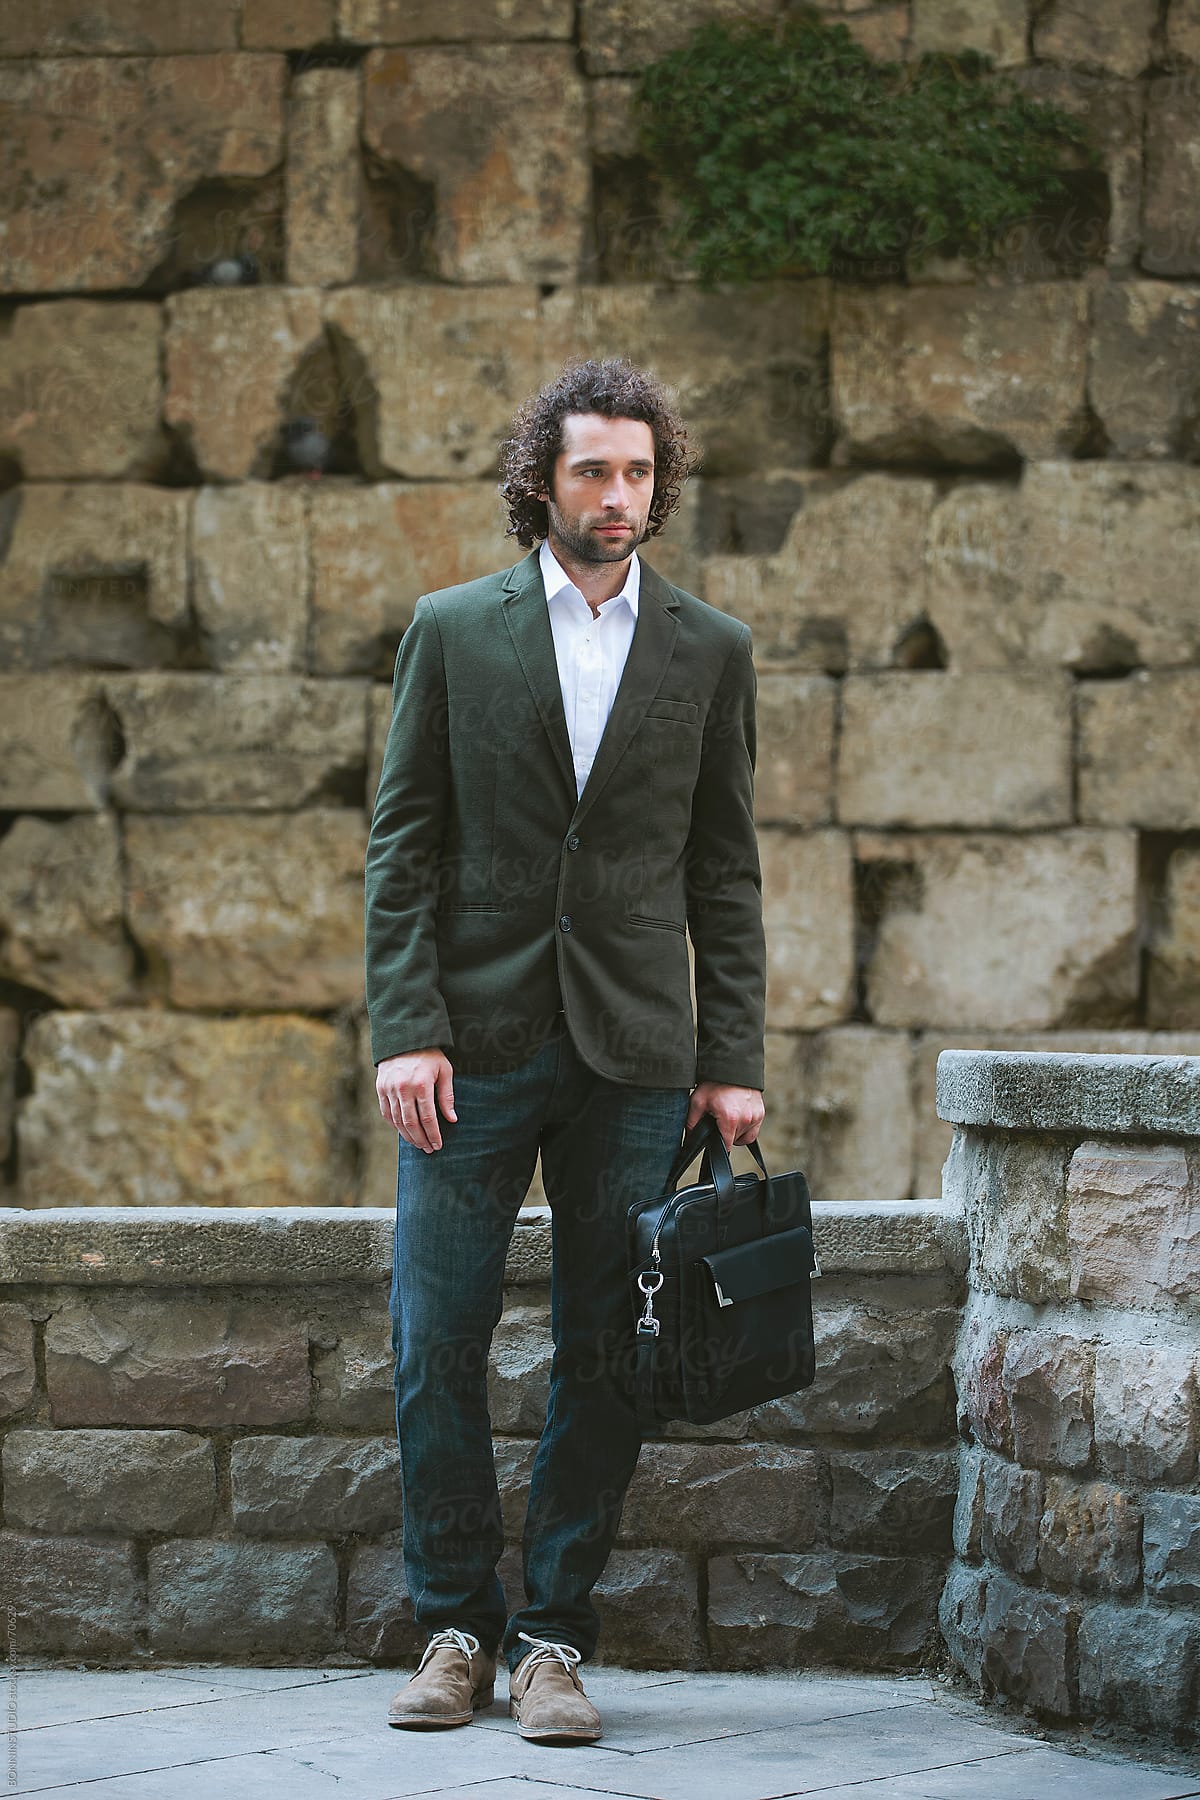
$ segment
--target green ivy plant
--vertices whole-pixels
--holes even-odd
[[[1068,168],[1094,166],[1100,160],[1081,119],[1023,95],[980,54],[929,55],[907,64],[872,59],[841,23],[828,23],[808,7],[775,24],[708,22],[684,46],[642,70],[634,97],[642,147],[669,200],[671,249],[705,282],[761,279],[792,268],[815,273],[852,272],[879,260],[912,264],[933,253],[985,258],[1006,227],[1069,201]]]

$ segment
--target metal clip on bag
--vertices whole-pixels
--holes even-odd
[[[671,1419],[709,1424],[751,1406],[798,1391],[812,1383],[816,1371],[810,1281],[820,1271],[813,1244],[810,1196],[805,1176],[799,1170],[770,1177],[757,1144],[746,1145],[761,1170],[735,1176],[715,1119],[707,1113],[685,1138],[673,1162],[664,1195],[634,1203],[627,1216],[628,1249],[637,1338],[636,1403],[642,1430],[651,1431]],[[703,1147],[699,1182],[679,1189],[675,1184]]]

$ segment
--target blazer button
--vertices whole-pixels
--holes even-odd
[[[572,920],[569,914],[564,913],[560,916],[559,923],[560,928],[565,932],[571,930],[572,926]]]
[[[567,848],[571,851],[578,849],[580,842],[578,835],[571,835],[567,841]]]

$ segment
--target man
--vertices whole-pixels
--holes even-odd
[[[520,411],[502,456],[511,533],[530,553],[510,570],[420,598],[397,657],[393,710],[366,859],[367,990],[380,1109],[400,1135],[392,1309],[406,1574],[417,1621],[430,1633],[419,1669],[390,1703],[394,1726],[458,1726],[491,1700],[497,1653],[510,1667],[510,1709],[523,1736],[539,1742],[593,1742],[601,1725],[577,1672],[598,1638],[591,1592],[607,1561],[641,1443],[632,1394],[634,1308],[626,1264],[625,1216],[633,1200],[662,1192],[684,1130],[711,1112],[727,1146],[755,1141],[762,1119],[765,956],[753,797],[756,686],[748,627],[659,578],[635,553],[671,515],[690,465],[686,433],[658,382],[619,359],[571,365]],[[552,1363],[548,1414],[535,1456],[522,1546],[526,1605],[508,1618],[496,1567],[504,1542],[485,1388],[488,1347],[501,1310],[506,1249],[539,1152],[553,1220]],[[693,1026],[686,928],[694,946],[698,1026]]]

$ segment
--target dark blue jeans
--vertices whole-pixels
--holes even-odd
[[[443,1148],[429,1154],[400,1139],[391,1309],[396,1367],[396,1414],[403,1488],[403,1540],[406,1574],[417,1621],[429,1631],[448,1626],[469,1630],[513,1667],[526,1648],[518,1632],[573,1644],[586,1659],[594,1653],[599,1623],[589,1596],[607,1561],[642,1442],[633,1402],[634,1318],[627,1272],[625,1219],[633,1200],[662,1192],[685,1122],[691,1090],[632,1087],[608,1081],[582,1062],[561,1022],[557,1035],[520,1067],[494,1075],[454,1075],[456,1122],[439,1119]],[[509,1619],[496,1569],[504,1541],[486,1389],[487,1358],[493,1330],[500,1316],[506,1251],[541,1148],[545,1192],[552,1209],[552,1326],[554,1349],[547,1416],[535,1456],[523,1541],[526,1605]]]

